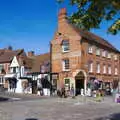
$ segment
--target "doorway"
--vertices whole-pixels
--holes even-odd
[[[76,95],[80,95],[81,93],[81,89],[84,89],[84,80],[85,78],[83,72],[82,71],[78,73],[75,77],[75,83]]]

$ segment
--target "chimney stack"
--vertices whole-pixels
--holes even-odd
[[[61,21],[66,20],[67,11],[66,8],[61,8],[58,15],[58,21]]]

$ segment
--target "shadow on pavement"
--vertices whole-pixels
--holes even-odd
[[[35,118],[26,118],[28,119],[24,119],[27,120],[39,120]]]
[[[120,120],[120,113],[114,113],[116,114],[112,114],[107,117],[105,117],[94,119],[97,120]]]
[[[0,97],[0,102],[8,101],[9,99],[10,98]]]

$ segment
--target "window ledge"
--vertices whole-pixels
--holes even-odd
[[[63,70],[63,72],[67,72],[71,70],[69,69],[65,69],[67,70]]]
[[[62,51],[62,53],[67,53],[71,51],[69,51]]]

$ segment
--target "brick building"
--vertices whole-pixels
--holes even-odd
[[[58,27],[53,39],[51,42],[51,57],[52,73],[58,73],[59,77],[53,77],[53,80],[56,81],[58,90],[64,86],[68,89],[70,89],[73,85],[76,91],[77,89],[79,94],[80,93],[79,89],[83,88],[85,93],[86,93],[87,85],[88,81],[92,80],[96,80],[101,81],[104,83],[109,83],[109,85],[115,80],[119,80],[119,65],[120,67],[119,54],[120,54],[118,50],[108,42],[102,38],[90,32],[83,30],[77,28],[68,22],[66,15],[66,9],[64,8],[60,10],[58,17]]]

